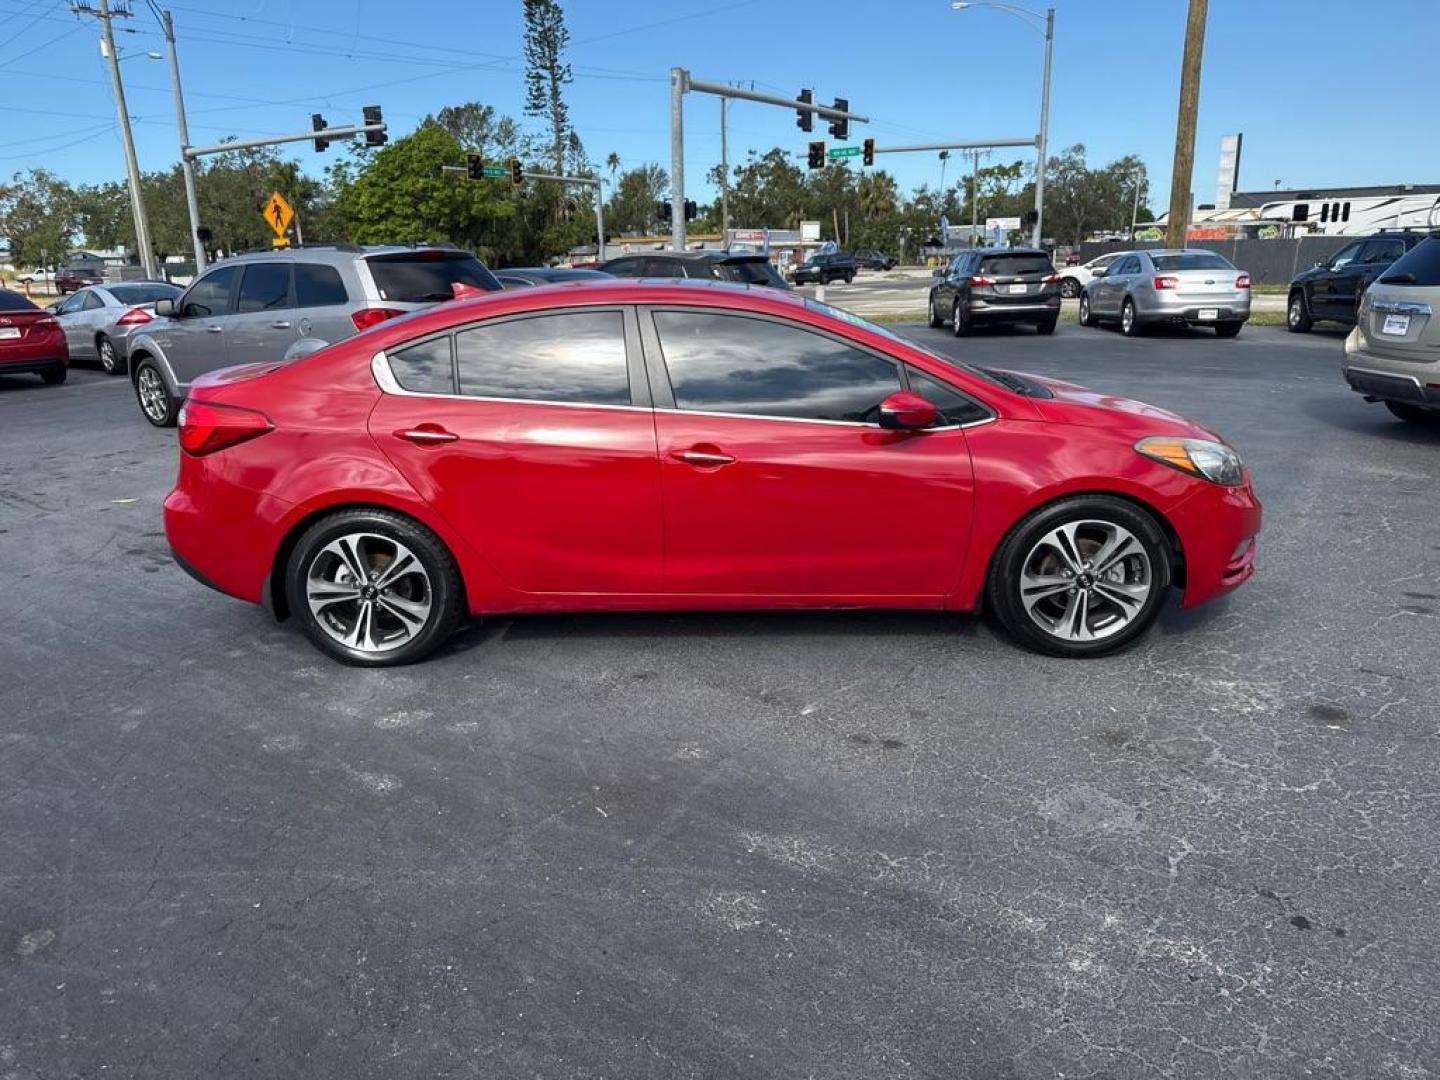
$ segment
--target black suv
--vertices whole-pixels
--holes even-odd
[[[1029,323],[1041,334],[1053,334],[1062,308],[1060,282],[1049,255],[1042,250],[1014,248],[981,248],[958,255],[947,268],[936,269],[929,297],[929,325],[937,329],[949,321],[956,336],[964,336],[975,325]]]
[[[1391,231],[1356,240],[1329,258],[1316,261],[1314,267],[1297,275],[1290,285],[1287,306],[1287,327],[1292,332],[1308,332],[1316,320],[1330,320],[1349,325],[1355,325],[1360,301],[1367,287],[1393,263],[1426,237],[1427,231]]]
[[[853,281],[858,268],[856,258],[850,254],[836,253],[834,254],[816,254],[794,268],[791,272],[791,281],[797,285],[812,283],[826,284],[838,280],[842,280],[848,283]]]
[[[858,267],[863,269],[887,271],[893,269],[897,264],[895,259],[878,250],[870,249],[855,252],[854,258]]]
[[[637,255],[622,256],[608,261],[595,268],[612,276],[624,278],[685,278],[707,280],[721,280],[786,290],[790,288],[766,255],[712,251],[679,251],[666,250]]]

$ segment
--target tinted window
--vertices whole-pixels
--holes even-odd
[[[1118,254],[1110,254],[1099,257],[1091,262],[1090,266],[1093,268],[1103,268],[1107,267],[1119,257]]]
[[[969,397],[925,373],[911,367],[907,371],[911,389],[936,405],[940,413],[940,426],[971,423],[984,419],[990,415],[989,411]]]
[[[564,312],[512,320],[461,332],[455,339],[460,393],[467,395],[541,401],[617,405],[630,404],[623,317],[619,311]]]
[[[294,281],[297,307],[312,307],[342,305],[348,302],[347,292],[338,271],[332,266],[321,264],[296,263],[294,267]]]
[[[656,311],[656,327],[679,409],[794,418],[875,422],[880,401],[900,388],[897,366],[881,358],[817,333],[769,321],[726,314]]]
[[[717,264],[717,268],[721,276],[728,280],[750,284],[767,285],[783,284],[783,280],[768,261],[756,260]]]
[[[537,283],[526,278],[502,272],[497,274],[497,278],[505,288],[516,288],[531,287]]]
[[[478,259],[468,254],[420,251],[401,255],[373,256],[367,262],[381,299],[414,303],[447,301],[455,298],[452,286],[456,282],[496,292],[502,288],[494,276]]]
[[[613,276],[628,277],[637,277],[642,276],[642,260],[637,258],[623,259],[605,265],[605,271]]]
[[[212,271],[193,285],[185,297],[182,314],[189,317],[212,317],[227,314],[231,287],[237,272],[237,266],[225,266]]]
[[[285,309],[291,306],[290,299],[291,267],[289,263],[253,263],[244,267],[236,308],[237,313],[261,312]]]
[[[1387,264],[1396,260],[1404,253],[1404,242],[1398,239],[1383,239],[1368,241],[1362,251],[1360,261],[1366,263],[1378,263]]]
[[[0,289],[0,311],[25,311],[38,310],[37,306],[21,294],[8,290]]]
[[[646,259],[643,276],[653,278],[682,278],[686,276],[685,268],[676,260],[656,258]],[[703,268],[697,267],[694,276],[702,277],[707,276]]]
[[[1440,240],[1432,236],[1424,240],[1389,267],[1380,282],[1429,287],[1440,285]]]
[[[1212,252],[1188,252],[1177,254],[1152,256],[1152,260],[1159,271],[1207,270],[1228,270],[1235,269],[1222,257]]]
[[[981,273],[1002,276],[1038,274],[1047,274],[1053,272],[1053,266],[1048,258],[1042,255],[1000,255],[984,257]]]
[[[449,335],[387,353],[392,374],[404,389],[421,393],[455,393],[451,353],[451,340]]]
[[[1359,241],[1345,247],[1331,258],[1329,265],[1331,269],[1341,269],[1357,259],[1362,245]]]
[[[150,304],[161,299],[174,299],[180,295],[181,290],[176,286],[159,283],[132,283],[109,286],[110,293],[123,304],[133,304],[137,305]]]

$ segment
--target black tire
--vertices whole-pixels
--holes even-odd
[[[1126,297],[1122,304],[1120,326],[1122,334],[1128,337],[1139,336],[1143,331],[1132,298]]]
[[[1217,323],[1214,328],[1218,338],[1233,338],[1239,335],[1244,324],[1244,321],[1229,321]]]
[[[1038,334],[1047,336],[1055,333],[1058,323],[1058,318],[1042,321],[1036,325],[1036,330]]]
[[[852,284],[856,275],[853,272],[845,274],[844,278],[845,284]]]
[[[934,329],[942,328],[944,324],[944,319],[939,314],[937,308],[934,294],[932,293],[929,299],[929,326]]]
[[[40,373],[43,382],[48,385],[58,385],[62,384],[66,381],[68,373],[68,367],[63,364],[58,364],[45,370]]]
[[[1151,514],[1132,503],[1113,496],[1100,494],[1069,497],[1035,511],[1012,529],[994,554],[985,590],[986,605],[1013,639],[1033,651],[1068,658],[1087,658],[1109,654],[1124,648],[1147,630],[1165,602],[1171,580],[1173,556],[1165,534]],[[1020,584],[1024,563],[1042,537],[1062,526],[1074,522],[1098,522],[1112,524],[1128,531],[1142,548],[1149,567],[1149,591],[1141,607],[1130,617],[1130,621],[1105,637],[1087,641],[1068,640],[1050,633],[1026,612],[1020,597]]]
[[[1402,402],[1384,401],[1386,408],[1397,418],[1411,424],[1429,427],[1440,426],[1440,409],[1431,409]]]
[[[100,365],[105,374],[113,376],[123,374],[126,369],[126,362],[107,335],[102,334],[97,337],[96,346]]]
[[[1082,291],[1080,299],[1078,319],[1080,325],[1086,327],[1094,327],[1098,325],[1098,321],[1092,313],[1089,296]]]
[[[458,627],[465,608],[463,584],[454,560],[442,541],[427,528],[412,519],[390,511],[357,509],[337,512],[318,521],[305,532],[295,546],[285,567],[285,586],[289,609],[308,638],[323,652],[344,664],[362,667],[390,667],[416,662],[436,651]],[[314,563],[326,557],[324,549],[334,541],[357,532],[401,543],[415,556],[427,580],[429,608],[425,623],[405,643],[384,651],[367,651],[341,643],[322,625],[307,601],[306,581]]]
[[[1069,298],[1074,298],[1079,296],[1081,292],[1081,287],[1079,283],[1075,278],[1065,277],[1060,280],[1060,289],[1062,297]]]
[[[952,304],[952,329],[955,337],[965,337],[969,335],[971,327],[967,308],[958,297]]]
[[[1292,292],[1287,302],[1287,329],[1294,333],[1303,333],[1311,331],[1313,324],[1303,292],[1298,290]]]
[[[142,416],[155,427],[168,428],[175,426],[181,402],[170,390],[158,365],[150,357],[139,360],[134,370],[133,384]]]

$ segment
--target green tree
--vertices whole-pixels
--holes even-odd
[[[1143,197],[1148,184],[1144,164],[1134,155],[1127,156],[1098,169],[1091,169],[1086,165],[1084,144],[1075,144],[1049,160],[1047,175],[1045,217],[1045,233],[1059,242],[1077,246],[1093,232],[1122,231],[1128,229],[1132,213],[1135,185],[1139,183]],[[1145,206],[1140,220],[1149,220],[1149,209]]]
[[[572,81],[571,68],[562,58],[569,39],[562,9],[556,0],[524,0],[524,57],[526,65],[526,114],[544,118],[550,130],[553,167],[556,173],[563,173],[570,129],[568,109],[563,96],[563,88]]]
[[[751,152],[744,163],[734,168],[730,197],[731,220],[737,228],[796,228],[807,208],[808,195],[804,173],[791,160],[787,152],[776,146],[762,156]]]
[[[669,177],[665,169],[656,164],[648,164],[626,171],[620,175],[605,211],[607,230],[612,235],[650,234],[658,230],[657,204],[669,192]]]
[[[12,260],[18,266],[57,265],[71,249],[78,231],[76,218],[74,192],[68,184],[45,169],[32,169],[26,174],[16,174],[9,185],[0,186],[0,235],[9,240]]]

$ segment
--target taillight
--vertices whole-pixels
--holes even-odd
[[[1154,278],[1153,286],[1156,290],[1173,289],[1178,288],[1179,282],[1178,277],[1174,276],[1162,275]]]
[[[60,330],[60,325],[57,319],[51,316],[46,316],[36,320],[31,324],[33,329],[45,332],[56,331]]]
[[[1247,289],[1251,287],[1251,277],[1246,273],[1242,273],[1237,276],[1235,284],[1236,289]]]
[[[117,320],[117,326],[133,326],[147,323],[152,320],[152,315],[144,309],[137,307],[129,310]]]
[[[994,280],[983,276],[972,276],[970,279],[970,284],[976,286],[989,286],[994,284]]]
[[[179,415],[179,440],[182,450],[194,456],[204,456],[258,437],[273,430],[274,426],[264,414],[247,408],[228,406],[192,400],[186,403]]]
[[[403,314],[401,310],[384,308],[362,308],[352,313],[351,318],[354,325],[358,331],[362,331],[389,319]]]
[[[1042,284],[1052,284],[1060,281],[1060,275],[1057,273],[1051,273],[1042,279]]]

